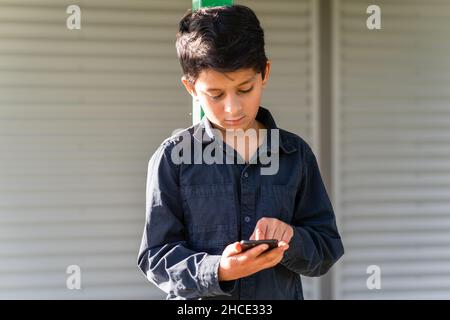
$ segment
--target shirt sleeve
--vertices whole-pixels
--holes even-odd
[[[146,192],[146,214],[145,225],[138,257],[138,266],[150,282],[156,285],[173,299],[199,299],[203,297],[222,295],[230,295],[223,290],[218,280],[218,269],[221,255],[210,255],[204,252],[197,252],[190,250],[187,246],[185,225],[183,223],[183,216],[182,201],[179,188],[179,167],[171,161],[169,145],[163,143],[152,156],[148,165]]]
[[[289,247],[280,263],[292,271],[302,275],[312,277],[324,275],[331,267],[344,253],[343,245],[337,229],[335,217],[333,209],[322,180],[316,158],[309,146],[306,146],[303,161],[302,180],[296,196],[293,224],[294,234],[289,243]]]

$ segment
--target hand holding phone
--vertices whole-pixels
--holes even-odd
[[[229,244],[224,250],[221,257],[218,274],[219,281],[228,281],[246,277],[264,269],[270,268],[276,265],[282,260],[284,252],[289,248],[289,245],[283,241],[279,241],[276,239],[271,239],[269,240],[246,240]],[[266,244],[269,248],[261,248],[264,246],[258,246],[261,244]],[[245,257],[245,259],[241,259],[241,257]]]

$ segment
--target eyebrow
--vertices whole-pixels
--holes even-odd
[[[252,81],[256,78],[257,74],[253,76],[249,79],[243,82],[238,85],[239,86],[246,84]],[[223,89],[213,88],[209,88],[205,90],[208,92],[211,91],[220,91]]]

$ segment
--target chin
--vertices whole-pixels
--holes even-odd
[[[244,130],[248,127],[244,125],[237,126],[233,125],[230,125],[232,126],[225,124],[224,123],[223,128],[225,128],[227,130],[233,130],[231,131],[241,130],[246,131]]]
[[[240,129],[244,130],[249,127],[248,126],[249,124],[246,118],[248,117],[245,117],[240,121],[236,123],[231,123],[229,122],[224,120],[222,126],[227,129],[233,130],[237,130]]]

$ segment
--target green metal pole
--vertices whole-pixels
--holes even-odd
[[[222,6],[227,5],[231,5],[233,4],[233,0],[192,0],[192,8],[194,11],[204,7]],[[204,115],[203,109],[202,109],[200,104],[194,100],[193,101],[193,105],[192,116],[193,124],[197,123],[201,120]]]
[[[195,10],[196,10],[203,7],[209,7],[218,6],[231,5],[233,4],[233,0],[193,0],[192,5],[192,9]]]

